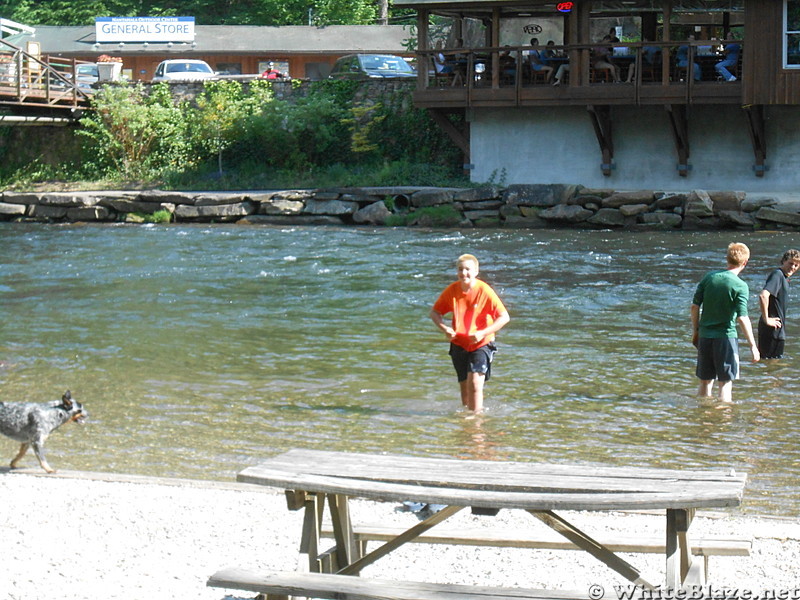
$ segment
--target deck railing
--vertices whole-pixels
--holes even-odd
[[[90,88],[81,86],[78,75],[77,66],[85,61],[59,57],[35,56],[3,40],[0,40],[0,103],[8,105],[71,108],[87,105],[92,92]]]
[[[642,86],[684,86],[689,95],[694,87],[728,82],[715,67],[725,59],[725,46],[731,42],[720,42],[715,39],[686,42],[597,43],[588,45],[540,46],[511,46],[418,51],[419,90],[448,88],[481,89],[535,88],[555,84],[557,76],[560,86],[577,87],[597,86],[611,84]],[[741,69],[742,41],[735,41],[739,45],[738,62],[728,70],[738,80],[745,76]],[[529,54],[532,49],[538,51],[542,67],[533,67]]]

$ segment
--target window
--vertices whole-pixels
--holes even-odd
[[[784,9],[784,68],[800,68],[800,0],[785,0]]]

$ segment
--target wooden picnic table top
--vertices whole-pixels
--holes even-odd
[[[237,477],[238,481],[299,491],[336,494],[385,501],[413,501],[461,506],[526,509],[535,511],[568,510],[678,509],[735,507],[741,504],[747,474],[734,473],[732,469],[710,471],[586,465],[547,464],[526,462],[466,460],[410,456],[382,455],[294,449],[242,470]]]

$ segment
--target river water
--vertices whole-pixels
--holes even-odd
[[[688,314],[695,285],[708,269],[722,268],[728,241],[746,241],[754,255],[742,277],[751,285],[751,315],[757,319],[757,292],[784,250],[797,242],[791,233],[628,233],[580,231],[443,230],[240,226],[66,226],[10,224],[0,228],[2,325],[0,371],[4,400],[48,401],[68,390],[85,404],[91,419],[82,427],[67,424],[47,443],[51,465],[62,468],[232,481],[239,469],[291,447],[551,462],[726,469],[750,474],[742,511],[798,516],[800,389],[796,368],[800,334],[799,302],[790,298],[788,358],[753,365],[743,344],[743,378],[735,384],[733,406],[697,398]],[[466,251],[481,258],[481,276],[496,288],[513,318],[499,336],[493,379],[487,386],[486,414],[474,419],[461,410],[446,343],[427,318],[430,305],[455,275],[453,259]],[[17,444],[2,437],[0,455],[12,458]]]

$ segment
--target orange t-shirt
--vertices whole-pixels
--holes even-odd
[[[495,336],[491,334],[476,344],[470,342],[469,335],[490,325],[502,314],[506,312],[504,305],[491,287],[481,280],[476,280],[472,289],[467,292],[462,292],[461,283],[457,281],[449,285],[442,293],[433,306],[434,310],[442,315],[452,313],[452,327],[456,333],[454,343],[471,352],[493,341]]]

